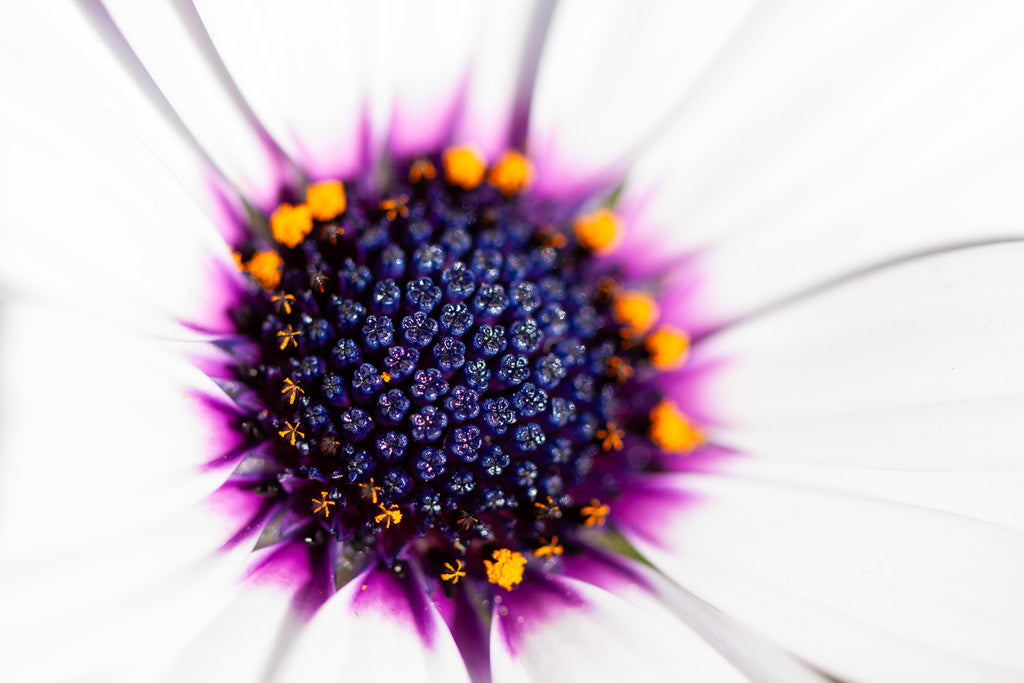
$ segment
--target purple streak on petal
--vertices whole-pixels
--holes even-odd
[[[293,538],[255,552],[256,560],[247,571],[244,578],[261,585],[274,587],[293,594],[293,602],[300,614],[308,619],[334,592],[332,582],[327,568],[329,564],[324,548],[306,544],[301,538]]]
[[[191,390],[184,396],[184,400],[191,401],[196,410],[197,422],[205,438],[205,470],[216,470],[235,465],[245,455],[248,449],[245,439],[238,426],[241,415],[226,397],[213,395],[203,390]]]
[[[597,549],[590,548],[585,553],[564,556],[561,574],[570,578],[589,583],[615,594],[625,586],[639,586],[648,590],[652,590],[649,582],[630,566],[630,561],[607,553]]]
[[[552,149],[552,145],[544,145],[542,150],[532,147],[527,151],[536,171],[536,178],[531,193],[542,199],[568,203],[579,203],[587,199],[602,199],[612,194],[616,187],[621,184],[625,176],[626,168],[608,168],[600,171],[569,166],[557,158],[557,153]]]
[[[524,47],[523,61],[520,71],[510,125],[510,146],[522,149],[526,142],[535,84],[544,46],[555,7],[555,0],[540,0],[535,7],[526,43]]]
[[[546,575],[534,572],[528,572],[519,587],[515,591],[497,593],[494,602],[494,621],[492,625],[504,639],[506,646],[514,656],[516,652],[516,644],[533,626],[541,624],[566,611],[585,608],[587,604],[583,597],[553,575]]]
[[[178,321],[184,328],[204,334],[221,337],[235,334],[235,327],[229,312],[231,307],[236,304],[244,291],[245,283],[236,267],[212,256],[203,255],[207,261],[205,269],[207,274],[204,279],[209,284],[204,292],[188,292],[195,298],[191,306],[195,309],[185,318]]]
[[[701,472],[712,473],[721,472],[727,468],[727,463],[744,456],[740,453],[725,447],[713,444],[709,444],[691,453],[685,454],[659,453],[654,459],[661,471],[674,472]]]
[[[662,481],[663,477],[652,475],[645,478],[631,481],[613,507],[610,519],[614,521],[615,526],[623,531],[628,538],[639,538],[657,547],[666,547],[659,532],[664,526],[666,519],[685,508],[699,503],[699,497],[694,493],[677,489]]]
[[[276,510],[277,504],[259,496],[238,482],[228,481],[209,497],[208,504],[222,514],[237,522],[237,529],[227,541],[222,545],[221,549],[227,551],[237,547],[247,541],[254,542]]]
[[[359,117],[357,143],[353,149],[343,145],[337,149],[326,149],[320,143],[313,150],[304,143],[301,131],[289,129],[288,133],[297,149],[298,163],[302,171],[314,181],[334,179],[349,180],[357,179],[366,180],[372,174],[374,162],[372,156],[372,140],[373,132],[371,114],[369,105],[365,103]]]
[[[703,426],[718,426],[722,424],[720,416],[716,412],[708,396],[708,388],[717,373],[728,361],[722,358],[706,359],[701,357],[699,348],[693,349],[686,363],[681,369],[663,373],[654,380],[655,387],[664,395],[675,402],[681,411]]]
[[[396,96],[389,129],[387,147],[392,156],[399,160],[409,159],[419,154],[436,151],[453,142],[473,142],[471,141],[453,141],[452,136],[459,118],[465,108],[466,94],[469,81],[469,70],[460,78],[458,84],[450,94],[437,97],[432,106],[415,108],[401,102],[400,96]]]
[[[487,626],[471,602],[465,590],[455,590],[451,598],[435,595],[435,604],[449,628],[469,673],[471,680],[477,683],[490,683],[491,677],[489,650],[489,637]]]
[[[437,636],[434,622],[431,618],[431,611],[435,608],[428,600],[424,589],[409,570],[400,576],[386,567],[380,566],[363,575],[362,581],[352,600],[352,609],[357,613],[367,610],[393,617],[400,623],[413,625],[427,647],[433,646]],[[353,581],[359,581],[358,577]]]

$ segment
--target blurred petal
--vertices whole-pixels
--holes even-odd
[[[618,181],[638,149],[669,121],[689,90],[697,86],[745,21],[754,3],[750,0],[713,3],[648,1],[628,6],[608,1],[572,0],[557,5],[543,55],[530,122],[530,152],[537,160],[540,191],[551,193],[580,193],[601,182]]]
[[[1016,3],[988,2],[976,5],[907,1],[850,6],[779,3],[760,7],[730,50],[687,101],[672,126],[637,163],[621,204],[633,221],[632,246],[638,250],[657,244],[669,266],[671,254],[707,248],[682,275],[701,289],[692,303],[704,329],[737,319],[781,299],[878,262],[948,245],[1021,234],[1024,198],[1012,189],[1024,182],[1024,136],[1018,123],[1024,114],[1024,94],[1014,86],[1024,74],[1024,47],[1017,38],[1024,25],[1024,13]]]
[[[538,578],[503,596],[496,604],[491,636],[492,665],[495,683],[510,681],[624,680],[678,680],[684,675],[700,681],[741,681],[747,679],[703,639],[663,609],[654,609],[650,603],[640,606],[581,580],[551,577],[544,580]]]
[[[486,14],[482,21],[480,43],[472,61],[472,68],[467,87],[465,106],[453,137],[455,141],[476,144],[488,159],[494,160],[505,148],[523,146],[536,73],[541,57],[541,49],[554,8],[554,0],[532,0],[520,2],[493,3],[486,5]]]
[[[277,143],[314,179],[349,177],[366,170],[377,152],[370,149],[369,111],[370,63],[375,55],[375,31],[366,30],[368,9],[360,4],[305,0],[291,3],[253,2],[238,7],[220,2],[201,1],[195,4],[216,48],[234,82]]]
[[[471,61],[479,44],[484,16],[483,4],[469,0],[457,0],[442,7],[411,0],[388,0],[372,4],[372,23],[378,39],[374,52],[374,65],[371,72],[377,109],[389,113],[388,148],[395,156],[401,158],[436,149],[450,140],[464,102],[465,90],[471,70]]]
[[[1018,679],[1024,671],[1019,643],[1024,633],[1024,622],[1017,608],[1024,596],[1024,534],[974,520],[912,506],[887,503],[805,486],[726,476],[694,474],[656,477],[620,503],[617,518],[627,536],[656,566],[701,598],[832,675],[853,680],[1009,681]]]
[[[823,683],[824,678],[772,643],[741,625],[644,564],[622,557],[614,557],[601,553],[589,552],[564,559],[564,572],[568,577],[594,585],[645,611],[667,612],[684,623],[748,678],[759,683]]]
[[[235,530],[236,521],[214,511],[205,502],[225,475],[201,467],[215,457],[235,451],[240,444],[230,427],[227,400],[214,384],[158,344],[83,322],[67,311],[53,312],[7,302],[1,322],[5,333],[0,351],[0,402],[4,407],[0,429],[0,596],[4,606],[0,637],[20,645],[3,660],[4,679],[25,680],[29,670],[41,680],[68,680],[113,666],[124,667],[94,680],[123,680],[144,661],[157,674],[174,649],[191,636],[190,625],[220,606],[242,566],[237,555],[216,553]]]
[[[318,611],[300,634],[295,646],[288,653],[275,680],[288,681],[318,680],[331,671],[335,678],[362,680],[427,681],[442,682],[468,680],[466,670],[450,632],[435,606],[430,603],[415,579],[409,576],[398,576],[385,569],[373,569],[351,580]]]
[[[1016,446],[1024,437],[1024,362],[1019,351],[1024,340],[1018,293],[1024,290],[1024,243],[1008,243],[949,252],[869,273],[714,336],[697,345],[691,361],[700,376],[692,401],[706,410],[719,443],[766,458],[813,461],[837,465],[912,470],[1021,470],[1022,463]]]
[[[73,2],[44,5],[13,3],[0,7],[0,46],[7,58],[0,76],[7,99],[0,133],[3,137],[5,186],[21,193],[21,184],[41,183],[50,175],[30,166],[23,168],[17,145],[22,136],[55,138],[51,146],[63,145],[62,132],[65,127],[81,127],[99,117],[107,129],[116,123],[118,133],[115,140],[98,143],[78,139],[66,151],[70,155],[87,148],[89,160],[97,164],[128,162],[117,154],[124,148],[148,151],[150,166],[156,162],[196,201],[221,233],[231,238],[237,233],[230,220],[242,212],[241,205],[169,105],[140,68],[132,72],[105,41],[113,37],[96,33],[95,12],[81,12]],[[46,159],[52,169],[60,169],[59,159]],[[86,122],[77,120],[81,109]]]
[[[276,148],[270,143],[226,72],[194,8],[187,3],[140,3],[118,0],[109,0],[104,4],[136,55],[174,109],[208,154],[254,205],[264,210],[272,208],[284,179],[284,169]]]

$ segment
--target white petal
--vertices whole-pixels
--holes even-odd
[[[411,0],[390,0],[372,4],[373,22],[378,40],[374,47],[372,72],[375,107],[389,116],[388,146],[394,156],[403,157],[438,148],[449,141],[461,110],[472,58],[479,43],[483,16],[483,4],[469,0],[459,0],[445,4],[443,8]]]
[[[225,66],[261,122],[282,148],[313,178],[350,177],[366,169],[373,156],[369,147],[369,62],[374,58],[376,31],[369,30],[365,8],[354,3],[335,3],[306,0],[291,3],[253,2],[240,7],[217,2],[198,2],[197,9]]]
[[[73,314],[7,302],[3,316],[4,337],[0,353],[3,374],[0,443],[4,457],[4,476],[0,482],[0,535],[5,553],[65,552],[97,542],[120,542],[152,524],[165,521],[197,506],[223,481],[224,474],[205,467],[217,458],[236,452],[244,443],[232,423],[235,418],[229,402],[217,386],[170,350],[156,343],[78,320]],[[230,524],[219,525],[214,519],[195,541],[202,547],[221,545],[229,538]],[[63,540],[57,549],[39,529],[60,529]],[[217,517],[208,509],[195,514]]]
[[[612,179],[621,174],[634,153],[668,122],[689,91],[697,86],[747,18],[753,0],[712,3],[647,1],[627,6],[609,1],[575,0],[558,4],[545,44],[530,121],[530,152],[538,161],[538,188],[545,192],[564,192],[579,189],[580,185]]]
[[[1017,608],[1024,596],[1024,535],[952,514],[852,497],[796,485],[788,486],[739,477],[692,474],[661,477],[635,490],[617,509],[617,520],[625,534],[655,565],[696,595],[832,675],[853,680],[1009,681],[1024,675],[1024,661],[1018,644],[1024,636],[1024,622]]]
[[[116,57],[117,49],[106,44],[90,19],[96,12],[81,12],[74,2],[46,6],[14,3],[0,7],[0,48],[5,54],[5,67],[0,74],[0,91],[4,96],[4,149],[3,166],[7,188],[12,180],[18,180],[17,192],[32,183],[45,184],[53,172],[61,168],[63,159],[47,147],[60,148],[70,157],[85,149],[96,171],[121,163],[130,164],[144,147],[153,166],[154,159],[201,207],[222,234],[233,240],[238,235],[234,219],[244,213],[240,202],[205,157],[180,121],[150,83],[131,76],[145,72],[132,72]],[[47,141],[40,153],[49,167],[20,157],[41,139]],[[82,132],[97,116],[105,120],[96,140]],[[144,174],[140,182],[124,184],[136,192],[149,180]],[[79,133],[69,141],[63,140],[65,127]],[[46,205],[64,199],[56,191]],[[137,149],[121,160],[123,149]],[[174,188],[174,195],[182,195],[181,189]]]
[[[480,43],[472,62],[472,71],[467,87],[465,108],[453,136],[454,141],[472,143],[479,147],[486,157],[493,160],[507,147],[522,147],[542,45],[553,10],[550,0],[523,1],[486,4],[487,15],[482,20]]]
[[[284,650],[301,627],[302,622],[294,604],[295,591],[284,589],[280,586],[246,582],[236,586],[229,592],[230,600],[205,623],[193,619],[193,639],[180,650],[162,678],[168,682],[183,681],[218,683],[225,681],[261,681],[278,665]]]
[[[113,0],[104,4],[144,67],[190,131],[227,177],[231,179],[253,204],[266,211],[272,208],[284,179],[282,164],[277,151],[268,141],[227,75],[194,8],[186,3],[159,3],[143,5],[129,1]]]
[[[752,681],[760,683],[823,683],[822,677],[775,645],[741,625],[644,564],[625,558],[591,552],[565,558],[562,570],[566,576],[597,586],[645,611],[668,612],[683,622]],[[683,654],[674,649],[678,656],[689,661],[694,655],[693,651]],[[697,655],[707,658],[707,654],[700,650]]]
[[[514,681],[617,680],[673,681],[685,676],[698,681],[741,681],[746,679],[703,639],[666,611],[650,603],[638,605],[583,581],[561,577],[533,578],[532,586],[525,582],[513,593],[500,595],[496,598],[491,637],[492,670],[495,683]]]
[[[224,306],[242,282],[216,226],[210,221],[211,205],[202,205],[151,147],[111,114],[108,105],[65,81],[77,71],[54,74],[47,64],[26,59],[16,61],[0,75],[3,92],[9,96],[0,114],[2,130],[18,132],[5,137],[3,162],[0,166],[0,240],[0,286],[27,296],[58,299],[65,305],[101,313],[124,327],[136,326],[170,335],[183,333],[179,321],[214,331],[231,331]],[[167,128],[145,127],[159,143]],[[145,107],[136,107],[145,118]]]
[[[636,248],[657,244],[663,252],[709,248],[686,277],[702,287],[695,314],[712,327],[846,273],[884,260],[935,247],[1021,233],[1024,199],[1014,190],[1024,179],[1020,118],[1024,115],[1024,93],[1014,86],[1024,74],[1024,47],[1017,38],[1024,16],[1017,3],[993,2],[971,5],[912,1],[846,5],[766,4],[673,123],[673,130],[651,147],[651,154],[639,162],[623,199],[624,210],[632,215]]]
[[[468,681],[466,670],[450,632],[438,611],[411,576],[399,577],[383,569],[368,571],[350,581],[325,603],[301,632],[295,645],[288,653],[276,679],[286,682],[322,679],[327,672],[334,672],[333,680],[447,681]]]
[[[164,534],[164,528],[152,528],[153,540],[132,551],[130,538],[121,539],[121,548],[95,547],[87,559],[80,554],[63,555],[44,564],[19,567],[23,571],[13,572],[6,558],[0,573],[4,586],[0,591],[5,607],[0,623],[5,641],[15,643],[0,663],[0,674],[7,680],[30,681],[101,681],[113,683],[163,680],[175,655],[194,637],[203,623],[226,607],[240,563],[241,553],[198,558],[180,544],[188,538]],[[185,550],[188,563],[168,574],[163,562],[175,559],[175,551]],[[127,579],[120,591],[107,593],[105,587],[119,578]],[[122,561],[146,553],[146,562],[131,561],[122,569]],[[139,585],[138,577],[148,577],[148,583]]]
[[[1024,339],[1024,324],[1018,310],[1024,279],[1019,265],[1024,257],[1024,243],[1010,243],[955,251],[880,270],[720,333],[697,345],[693,358],[694,368],[704,367],[694,401],[715,423],[715,441],[762,457],[809,460],[842,465],[914,470],[1020,470],[1022,462],[1015,445],[1024,437],[1024,362],[1019,351]]]

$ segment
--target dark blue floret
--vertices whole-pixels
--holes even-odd
[[[408,376],[415,370],[418,365],[419,359],[419,353],[417,349],[401,346],[393,346],[388,349],[388,354],[384,361],[385,366],[392,379],[396,381],[403,379]]]
[[[447,304],[443,307],[440,318],[440,324],[447,332],[456,337],[460,337],[466,333],[474,322],[474,318],[465,304],[460,303],[458,304]]]
[[[382,315],[389,315],[397,312],[401,303],[401,292],[394,279],[388,279],[375,284],[371,309],[375,314]]]
[[[437,332],[439,327],[438,323],[435,319],[430,317],[425,312],[419,311],[411,315],[405,316],[402,320],[402,331],[404,339],[409,343],[419,348],[425,348],[431,341],[433,337]]]
[[[439,368],[443,371],[448,372],[457,369],[465,364],[465,357],[466,349],[465,344],[452,337],[446,337],[436,344],[434,348],[433,353]]]

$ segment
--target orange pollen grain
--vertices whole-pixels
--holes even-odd
[[[642,334],[651,328],[659,316],[660,312],[657,304],[651,296],[638,292],[622,292],[615,298],[613,312],[616,319],[625,326],[625,332],[632,334]]]
[[[346,210],[347,202],[344,186],[340,181],[334,180],[316,182],[308,187],[306,195],[306,204],[315,220],[326,221],[331,220],[342,214]]]
[[[233,252],[232,254],[234,262],[240,271],[244,271],[245,269],[243,262],[243,256],[238,252]]]
[[[577,218],[573,225],[573,229],[580,244],[583,248],[596,253],[607,253],[614,250],[618,245],[624,233],[623,225],[620,216],[607,209],[599,209],[593,212]]]
[[[533,167],[524,155],[514,150],[510,150],[503,153],[496,164],[490,170],[487,177],[489,183],[497,188],[506,196],[512,196],[530,185],[533,175]]]
[[[449,147],[444,151],[442,160],[445,170],[445,177],[450,184],[466,189],[474,189],[482,183],[485,174],[486,164],[483,155],[477,148],[470,146],[460,146],[458,147]]]
[[[255,253],[245,266],[245,270],[249,273],[266,289],[275,289],[281,282],[281,268],[284,260],[274,251],[260,251]]]
[[[281,204],[271,216],[271,230],[275,239],[286,246],[293,248],[300,244],[311,231],[313,226],[311,209],[305,205],[293,206],[289,204]]]
[[[701,432],[693,422],[679,410],[675,403],[669,400],[664,400],[651,411],[650,418],[651,423],[648,432],[649,438],[664,451],[683,454],[691,452],[704,442],[704,438]]]
[[[493,561],[484,560],[488,581],[505,589],[510,590],[522,581],[526,559],[522,554],[505,548],[495,550],[492,554]]]
[[[666,370],[680,367],[684,364],[689,351],[690,341],[689,335],[685,331],[669,326],[662,326],[652,332],[645,341],[645,347],[650,354],[651,364],[657,369]]]

